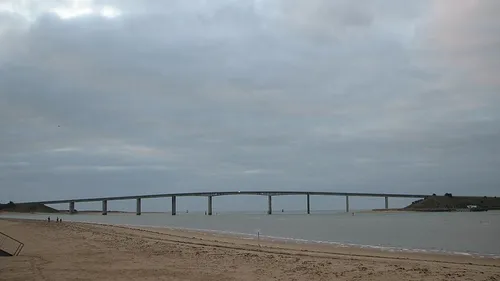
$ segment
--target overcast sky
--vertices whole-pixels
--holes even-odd
[[[0,0],[0,201],[21,201],[66,198],[216,190],[294,190],[420,193],[445,193],[500,196],[500,0],[468,0],[412,1],[390,0],[366,1],[338,0],[194,0],[142,1],[136,0],[40,1]]]

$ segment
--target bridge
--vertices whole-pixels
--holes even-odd
[[[223,192],[202,192],[180,193],[155,194],[128,196],[104,197],[45,201],[31,202],[25,202],[20,204],[60,204],[69,203],[69,214],[75,213],[75,203],[88,202],[102,202],[102,215],[107,215],[108,211],[107,205],[108,201],[127,200],[136,200],[136,214],[141,215],[142,199],[163,198],[171,198],[171,215],[177,215],[176,201],[178,197],[207,197],[207,214],[212,216],[213,204],[213,198],[219,196],[252,195],[267,196],[268,200],[268,207],[267,214],[272,215],[272,196],[284,196],[289,195],[302,196],[306,196],[306,205],[307,215],[311,212],[310,196],[341,196],[345,197],[346,206],[345,210],[349,213],[349,197],[379,197],[385,199],[385,209],[389,209],[389,198],[415,198],[420,199],[432,196],[423,194],[408,194],[364,193],[336,192],[292,191],[227,191]]]

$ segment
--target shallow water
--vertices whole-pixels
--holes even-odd
[[[461,213],[360,213],[354,215],[343,213],[306,215],[298,214],[278,214],[274,215],[242,214],[238,213],[207,216],[200,214],[183,214],[176,216],[158,213],[145,213],[140,216],[132,214],[121,214],[111,213],[106,216],[94,214],[57,215],[66,221],[93,222],[115,224],[184,228],[221,231],[233,233],[255,235],[258,231],[263,236],[279,238],[291,238],[297,241],[324,242],[348,245],[354,245],[384,248],[390,250],[420,250],[500,257],[500,212],[496,211],[489,212]],[[0,217],[40,219],[46,220],[48,214],[1,214]],[[56,217],[52,214],[52,220]]]

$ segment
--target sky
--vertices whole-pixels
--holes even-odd
[[[195,191],[251,190],[292,190],[442,194],[449,192],[459,195],[500,195],[500,13],[500,0],[461,0],[417,1],[383,0],[363,1],[341,0],[164,0],[80,0],[0,0],[0,201],[23,201]],[[223,199],[237,207],[256,199]],[[266,198],[258,200],[265,206]]]

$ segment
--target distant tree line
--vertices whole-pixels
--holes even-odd
[[[14,202],[10,201],[8,202],[10,203],[4,204],[0,204],[0,210],[15,208],[16,204]]]

